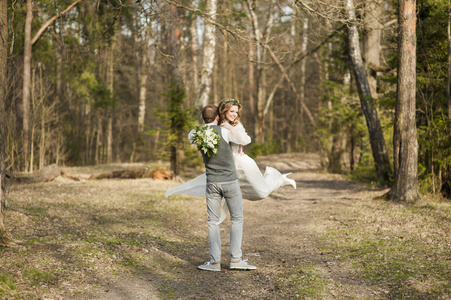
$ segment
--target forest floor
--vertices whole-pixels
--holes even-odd
[[[230,218],[221,225],[223,252],[221,272],[198,271],[197,266],[207,261],[209,256],[205,202],[203,198],[184,195],[164,196],[165,190],[180,183],[176,181],[160,181],[149,179],[119,179],[88,180],[89,175],[137,165],[115,165],[96,167],[65,168],[66,172],[85,179],[78,181],[60,178],[48,183],[12,185],[9,189],[5,224],[17,241],[17,246],[0,249],[0,299],[313,299],[451,299],[451,202],[427,199],[411,204],[387,202],[381,198],[387,191],[351,182],[344,177],[321,172],[318,156],[309,154],[284,154],[261,157],[256,160],[260,167],[272,166],[283,172],[294,172],[289,176],[297,181],[297,190],[287,185],[260,202],[244,200],[245,223],[242,248],[244,257],[259,268],[253,271],[233,271],[228,268],[229,232]],[[194,176],[202,170],[191,170],[189,176]]]

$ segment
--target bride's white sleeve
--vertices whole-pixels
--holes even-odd
[[[243,125],[239,122],[231,131],[230,129],[229,137],[229,141],[236,144],[241,145],[247,145],[251,143],[251,139],[249,135],[247,134],[245,129]]]

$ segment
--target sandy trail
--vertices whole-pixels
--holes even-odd
[[[284,295],[284,291],[276,290],[281,275],[299,272],[299,266],[308,266],[321,274],[322,281],[327,283],[322,293],[321,299],[354,298],[376,299],[381,291],[355,274],[352,268],[341,263],[328,253],[322,253],[321,242],[315,233],[324,229],[323,225],[332,223],[338,226],[347,226],[341,220],[341,216],[346,214],[347,208],[360,199],[382,195],[384,191],[370,190],[366,187],[351,183],[340,176],[320,173],[320,162],[315,155],[287,154],[267,156],[256,160],[262,169],[267,165],[275,167],[283,173],[294,172],[289,176],[297,181],[296,191],[290,186],[284,187],[266,199],[259,201],[244,201],[245,221],[243,243],[244,258],[248,258],[250,263],[258,267],[257,271],[241,272],[228,270],[228,255],[230,219],[226,219],[222,228],[223,255],[221,272],[208,272],[197,270],[196,266],[208,258],[208,245],[198,245],[198,253],[188,253],[184,259],[185,266],[177,271],[178,277],[172,281],[156,278],[153,273],[117,278],[112,277],[104,282],[96,295],[92,295],[92,299],[163,299],[167,298],[184,299],[278,299],[282,298],[291,299],[300,295]]]

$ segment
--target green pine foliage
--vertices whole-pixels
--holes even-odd
[[[367,131],[364,119],[360,109],[360,103],[357,95],[352,93],[340,83],[328,80],[325,84],[327,92],[323,96],[323,103],[327,103],[321,110],[319,115],[320,125],[317,134],[321,143],[324,161],[323,165],[328,171],[340,173],[354,171],[359,164],[360,170],[367,165],[360,158],[371,156],[371,149],[367,147],[368,142]]]
[[[161,95],[165,98],[166,107],[154,105],[155,113],[156,117],[161,120],[161,121],[164,126],[160,131],[162,138],[160,143],[165,151],[160,152],[160,158],[167,160],[174,149],[179,150],[190,149],[187,137],[189,131],[195,122],[194,113],[195,113],[193,109],[185,107],[185,99],[186,97],[185,90],[182,86],[175,84],[167,85],[167,91]],[[160,130],[158,129],[154,129],[147,131],[147,134],[154,135]],[[188,150],[189,156],[193,157],[192,151]]]
[[[451,194],[451,122],[448,116],[448,100],[446,96],[446,83],[448,75],[448,40],[446,28],[449,17],[449,8],[446,0],[418,0],[417,36],[417,119],[419,138],[419,171],[420,187],[423,192],[441,193],[449,198]]]

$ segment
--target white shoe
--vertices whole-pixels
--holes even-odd
[[[292,185],[295,190],[296,188],[296,182],[292,179],[286,177],[291,174],[292,174],[291,172],[289,173],[281,175],[283,176],[283,179],[285,183],[285,185]]]
[[[219,263],[215,264],[213,264],[209,261],[202,265],[198,266],[198,269],[202,270],[211,271],[221,271],[221,267]]]
[[[231,262],[230,265],[230,269],[245,270],[253,270],[257,269],[257,267],[252,265],[250,265],[247,263],[247,259],[246,259],[239,262]]]

